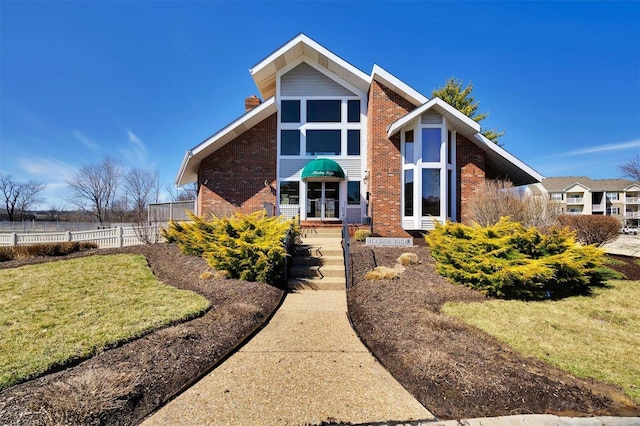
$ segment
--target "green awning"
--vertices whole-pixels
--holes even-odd
[[[302,171],[301,178],[303,180],[344,180],[346,175],[338,163],[330,159],[323,158],[319,158],[309,162]]]

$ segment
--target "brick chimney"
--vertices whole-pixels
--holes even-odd
[[[250,96],[252,97],[247,97],[245,100],[245,106],[246,112],[247,112],[251,110],[261,104],[261,100],[255,95]]]

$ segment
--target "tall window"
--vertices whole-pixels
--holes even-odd
[[[360,155],[360,130],[347,130],[347,155]]]
[[[281,100],[281,123],[299,123],[301,118],[300,111],[300,100]]]
[[[347,121],[350,122],[360,122],[360,115],[361,109],[360,104],[360,100],[348,100],[348,117]]]
[[[405,145],[404,164],[410,164],[415,162],[414,153],[414,134],[413,130],[405,132]]]
[[[413,204],[414,186],[414,169],[409,169],[404,171],[404,216],[413,216],[414,214]]]
[[[440,162],[441,133],[441,128],[422,128],[422,162]]]
[[[422,169],[422,216],[440,216],[440,201],[441,197],[440,184],[440,169]]]
[[[360,205],[360,181],[348,181],[347,184],[347,200],[349,205]]]
[[[281,130],[281,144],[280,155],[300,155],[300,130]]]

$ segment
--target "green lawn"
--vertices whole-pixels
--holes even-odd
[[[142,255],[122,255],[96,256],[0,270],[0,390],[75,358],[89,356],[114,343],[135,337],[159,326],[203,312],[209,305],[207,300],[193,292],[176,289],[162,283],[155,278]]]
[[[640,404],[640,363],[637,358],[640,345],[640,309],[637,304],[640,297],[640,281],[610,281],[608,288],[596,288],[592,297],[573,297],[558,301],[526,302],[499,300],[481,303],[460,303],[444,305],[443,312],[480,328],[511,346],[524,355],[537,357],[581,377],[590,377],[622,386],[629,396]]]

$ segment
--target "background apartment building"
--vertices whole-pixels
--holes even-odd
[[[529,185],[527,190],[533,195],[544,195],[557,202],[560,214],[580,214],[609,215],[619,217],[626,225],[638,226],[640,219],[640,184],[624,179],[594,179],[584,176],[570,176],[568,177],[549,177],[544,179],[539,183]]]

